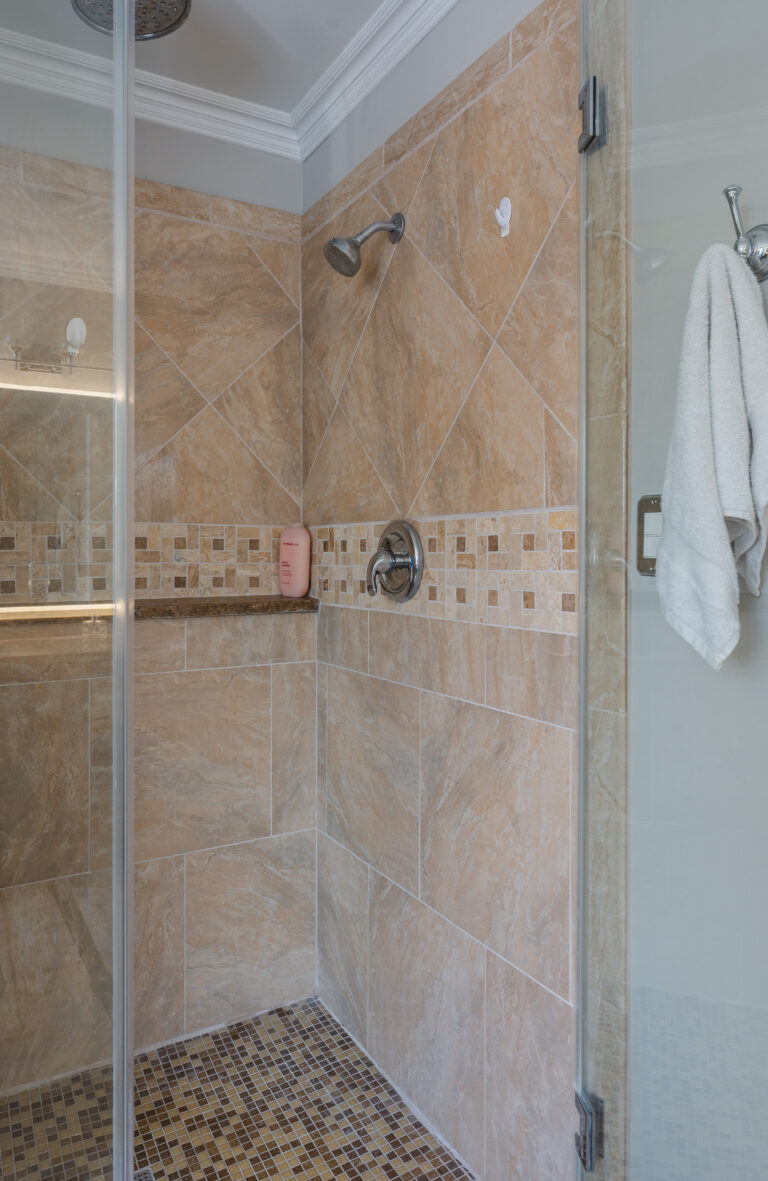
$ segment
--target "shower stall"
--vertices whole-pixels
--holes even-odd
[[[202,0],[0,0],[0,1177],[13,1181],[191,1181],[198,1178],[475,1178],[479,1181],[710,1181],[763,1179],[768,1159],[768,970],[764,707],[768,682],[764,599],[742,596],[740,645],[716,673],[663,621],[654,573],[682,338],[694,268],[709,245],[735,242],[730,209],[738,185],[743,229],[768,221],[761,50],[768,17],[756,0],[531,0],[416,3]],[[279,534],[301,520],[311,532],[311,590],[299,599],[278,594]]]

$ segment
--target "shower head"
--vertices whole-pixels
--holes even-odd
[[[405,230],[405,220],[402,214],[396,213],[389,222],[380,221],[373,223],[353,237],[346,238],[334,237],[327,241],[324,247],[325,258],[336,271],[346,277],[353,277],[361,268],[361,246],[376,232],[387,232],[392,243],[398,243],[403,237]]]
[[[135,0],[135,40],[140,41],[153,40],[167,35],[175,31],[187,20],[191,7],[191,0]],[[90,27],[109,34],[113,33],[113,0],[71,0],[72,6],[77,14]]]

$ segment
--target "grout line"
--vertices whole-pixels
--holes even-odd
[[[314,663],[314,659],[309,659],[263,661],[244,665],[218,665],[202,667],[193,666],[185,669],[163,669],[150,672],[143,672],[139,671],[135,674],[137,678],[154,678],[164,676],[180,676],[186,673],[194,674],[198,673],[257,670],[262,669],[270,669],[275,666],[292,665],[300,665]],[[41,683],[71,683],[66,678],[61,681],[46,681]],[[35,683],[39,682],[17,682],[22,684]],[[105,681],[108,677],[96,678]],[[139,620],[138,622],[156,622]],[[81,681],[86,678],[76,678]],[[6,686],[0,684],[0,689]],[[261,729],[257,725],[255,729]]]
[[[315,453],[306,476],[302,478],[302,504],[303,502],[303,492],[316,462],[338,404],[338,398],[334,393],[323,372],[309,344],[305,340],[303,334],[303,323],[302,326],[302,340],[303,346],[310,354],[322,381],[326,387],[333,402],[333,406],[325,427],[315,449]],[[302,426],[303,422],[303,357],[302,359]]]
[[[454,1157],[456,1162],[468,1172],[470,1177],[480,1181],[476,1173],[458,1151],[447,1139],[445,1135],[408,1095],[403,1088],[380,1064],[372,1055],[368,1048],[343,1023],[328,1003],[323,998],[318,998],[325,1009],[360,1050],[368,1061],[396,1093],[406,1108],[426,1129],[428,1133]]]
[[[305,828],[284,833],[266,834],[262,837],[250,838],[209,847],[196,848],[152,857],[137,859],[134,864],[138,865],[169,860],[182,856],[187,857],[203,854],[214,853],[229,849],[258,844],[268,841],[276,841],[291,837],[315,832],[314,827]],[[58,878],[44,880],[57,882]],[[84,875],[66,875],[71,877]],[[24,883],[24,885],[41,883]],[[13,886],[8,888],[22,888]]]
[[[17,457],[2,444],[0,444],[0,452],[4,453],[9,459],[25,473],[42,492],[58,505],[66,514],[66,518],[55,522],[59,525],[70,525],[87,524],[90,518],[78,518],[67,506],[21,463]]]
[[[291,492],[264,461],[239,433],[214,402],[211,402],[210,407],[253,457],[257,462],[288,497],[289,497],[298,510],[299,506],[299,500],[295,494]],[[229,387],[220,396],[228,392]]]
[[[259,364],[280,344],[294,331],[300,326],[300,320],[297,319],[271,344],[258,356],[249,363],[242,372],[225,386],[214,398],[207,399],[212,406],[216,402],[235,385],[252,369]]]
[[[497,706],[487,704],[478,699],[462,697],[423,685],[394,680],[379,673],[374,674],[340,665],[330,664],[328,668],[337,668],[341,671],[366,678],[380,681],[417,692],[429,693],[433,695],[473,706],[530,722],[548,726],[571,734],[575,727],[541,718],[523,714]],[[476,624],[467,626],[488,626]]]
[[[411,503],[408,512],[410,516],[440,456],[443,451],[463,410],[468,403],[472,393],[481,375],[485,370],[492,355],[494,347],[499,347],[505,358],[509,360],[515,370],[545,409],[549,410],[549,406],[520,371],[506,352],[498,343],[510,314],[533,271],[575,187],[575,182],[569,188],[553,218],[536,254],[520,284],[508,309],[503,317],[496,333],[492,336],[431,261],[423,252],[415,242],[412,243],[424,260],[440,278],[491,341],[491,345],[482,363],[440,445]],[[543,429],[542,434],[543,464],[542,475],[545,481],[546,475],[546,433]],[[543,491],[547,500],[546,486]],[[572,438],[571,432],[565,432]],[[560,425],[559,419],[553,414]]]
[[[315,668],[315,712],[314,716],[315,734],[314,749],[315,747],[315,794],[314,799],[315,827],[319,829],[319,753],[320,737],[319,722],[320,700],[320,661],[316,658],[314,662]]]
[[[554,997],[569,1007],[573,1008],[571,1002],[498,952],[491,948],[469,932],[425,901],[419,898],[400,883],[391,878],[378,867],[374,867],[358,854],[335,838],[331,834],[325,833],[329,840],[367,867],[370,873],[374,872],[390,884],[445,922],[475,944],[494,956]]]
[[[488,1004],[487,996],[488,990],[488,949],[485,947],[483,963],[483,1096],[482,1100],[483,1110],[483,1143],[482,1147],[483,1165],[483,1176],[487,1175],[487,1087],[488,1065],[487,1042],[487,1026]]]
[[[423,733],[422,720],[424,691],[419,689],[418,718],[418,732],[419,736],[418,747],[418,828],[417,833],[418,849],[417,893],[420,900],[422,896],[422,795],[423,777],[422,773],[423,761]]]
[[[370,1045],[370,992],[371,970],[371,941],[372,935],[371,912],[371,868],[369,864],[365,863],[367,871],[366,876],[367,891],[366,914],[366,952],[367,956],[366,967],[366,1001],[365,1024],[365,1036],[366,1046]]]
[[[206,397],[194,382],[161,344],[156,340],[154,335],[144,324],[139,316],[135,314],[134,318],[136,323],[141,330],[161,353],[176,371],[195,391],[203,400],[204,404],[210,404],[210,400]],[[176,431],[171,437],[172,438],[180,432]]]
[[[314,720],[315,730],[314,753],[315,780],[314,803],[315,827],[315,991],[319,995],[320,979],[320,943],[319,920],[319,877],[320,873],[319,858],[319,802],[318,798],[319,778],[319,708],[320,686],[320,663],[316,658],[315,663],[315,711]]]
[[[537,513],[548,513],[572,511],[578,512],[579,507],[576,503],[559,506],[548,506],[543,504],[519,509],[496,509],[459,513],[437,514],[413,518],[418,523],[426,523],[434,521],[457,521],[492,518],[512,519]],[[371,526],[374,530],[384,528],[390,521],[382,519],[371,521],[337,521],[313,523],[309,528],[316,529],[340,529],[365,525]]]
[[[145,457],[136,469],[137,476],[147,465],[154,458],[176,438],[193,422],[202,415],[207,408],[216,408],[214,403],[232,388],[252,368],[259,363],[297,327],[296,322],[258,357],[249,363],[243,372],[212,398],[208,398],[197,386],[188,375],[155,338],[137,315],[135,322],[166,359],[203,400],[204,405],[197,411],[163,443]],[[217,410],[220,417],[239,439],[240,437],[225,417]],[[255,454],[250,447],[241,440],[251,454]]]
[[[270,276],[281,289],[292,304],[296,307],[300,314],[300,305],[290,294],[284,285],[274,272],[268,265],[254,244],[245,235],[252,235],[254,231],[244,230],[239,230],[240,235],[247,246],[257,258]],[[272,239],[265,239],[275,244],[276,240]],[[296,247],[300,252],[300,247]]]
[[[92,776],[93,772],[92,763],[92,689],[91,680],[87,681],[87,719],[88,753],[87,757],[88,767],[88,851],[87,856],[88,872],[92,872],[92,818],[93,814],[92,805]]]
[[[319,995],[320,950],[319,913],[319,832],[316,825],[314,829],[315,845],[315,948],[314,979],[315,995]]]
[[[328,832],[328,785],[329,781],[328,768],[328,744],[330,727],[329,722],[329,687],[330,681],[326,669],[325,692],[325,725],[324,730],[325,752],[325,757],[324,766],[325,770],[324,783],[324,832]]]
[[[571,763],[569,807],[569,831],[570,835],[569,852],[569,925],[570,929],[569,952],[569,996],[571,1003],[576,1004],[577,984],[577,950],[576,945],[578,917],[575,910],[577,904],[578,890],[577,878],[578,868],[577,845],[577,832],[574,832],[574,823],[578,828],[578,774],[574,774],[574,769],[578,770],[578,731],[574,730],[571,735]]]
[[[392,609],[364,606],[354,603],[329,603],[320,599],[323,609],[332,609],[365,612],[372,618],[382,618],[420,619],[437,624],[452,624],[467,627],[486,627],[498,632],[519,631],[536,634],[556,636],[569,636],[576,640],[577,633],[557,629],[488,622],[481,619],[460,619],[447,616],[431,615],[420,612],[408,611],[397,615]],[[536,571],[516,571],[512,573],[527,573],[539,575],[566,574],[578,575],[578,570],[568,571],[543,569]]]
[[[274,717],[273,705],[274,687],[272,667],[270,663],[269,668],[270,719],[269,726],[270,756],[269,765],[270,774],[269,779],[269,803],[270,825],[270,835],[274,835],[274,803],[273,790],[274,768],[274,739],[273,735]]]
[[[280,1005],[260,1010],[245,1017],[230,1018],[218,1024],[192,1030],[180,1036],[172,1037],[168,1040],[141,1046],[135,1049],[135,1056],[156,1052],[166,1047],[176,1045],[182,1042],[189,1042],[230,1028],[242,1022],[251,1022],[274,1013],[276,1008],[290,1008],[319,998],[308,997],[304,994]],[[78,1074],[84,1070],[91,1071],[100,1067],[112,1065],[112,1060],[108,1059],[101,1063],[83,1068]],[[23,1090],[31,1089],[29,1084],[25,1084]],[[62,1078],[71,1077],[71,1074],[57,1077]],[[243,1178],[243,1174],[239,1173],[238,1181]],[[58,1080],[54,1079],[47,1082]]]
[[[187,984],[188,962],[188,916],[187,918],[188,904],[187,873],[187,854],[183,855],[183,890],[184,908],[183,931],[183,974],[184,978],[183,983],[183,1025],[186,1033],[188,1027],[187,1008]]]
[[[398,512],[396,504],[387,484],[381,476],[355,428],[341,406],[341,397],[348,378],[366,332],[371,318],[379,300],[383,286],[399,246],[395,245],[391,251],[383,271],[382,276],[361,329],[348,363],[338,387],[338,394],[334,394],[333,389],[329,386],[331,393],[335,398],[335,404],[334,409],[330,416],[322,437],[317,447],[314,459],[306,478],[303,483],[307,484],[321,450],[323,442],[337,409],[342,413],[373,469]],[[374,197],[373,199],[386,214],[384,207]]]
[[[250,233],[273,242],[294,246],[300,246],[302,241],[274,235],[262,230],[254,230],[226,223],[212,220],[212,203],[214,199],[229,200],[217,194],[209,194],[197,193],[198,196],[208,196],[211,215],[209,219],[199,218],[146,205],[136,204],[136,213],[145,213],[164,218],[186,222],[210,229],[222,230],[242,234]],[[272,206],[253,206],[257,208],[272,210]],[[138,177],[137,180],[147,181],[147,178]],[[302,215],[288,214],[300,219]],[[183,191],[196,193],[197,190],[185,190]],[[169,186],[177,189],[183,186]],[[274,210],[280,213],[287,212],[280,210]],[[238,202],[242,204],[251,204],[247,202]]]
[[[62,190],[49,186],[22,181],[20,185],[24,196],[34,207],[36,214],[48,225],[55,235],[68,249],[74,255],[74,259],[91,272],[98,281],[101,290],[108,290],[110,285],[99,273],[56,222],[55,218],[35,199],[34,190],[39,190],[61,194]],[[109,231],[97,242],[89,244],[86,252],[93,256],[98,249],[104,245],[112,235],[111,224]],[[62,276],[61,272],[43,286],[58,285]],[[104,212],[111,211],[110,198],[99,198],[104,203]],[[71,272],[76,268],[73,260],[64,268],[64,272]]]

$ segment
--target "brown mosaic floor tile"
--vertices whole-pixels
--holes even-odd
[[[257,1018],[137,1056],[135,1067],[135,1168],[151,1168],[156,1181],[240,1181],[269,1179],[432,1181],[472,1177],[422,1125],[348,1035],[317,1000],[309,1000]],[[0,1177],[12,1181],[94,1181],[111,1178],[111,1076],[106,1067],[0,1099]]]

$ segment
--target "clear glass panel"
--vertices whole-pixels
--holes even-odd
[[[0,1175],[14,1179],[34,1175],[100,1177],[124,1174],[124,1118],[113,1120],[113,1107],[125,1093],[123,967],[117,959],[126,942],[124,884],[125,728],[124,670],[128,641],[125,562],[115,560],[125,534],[127,429],[127,266],[113,267],[114,251],[127,260],[128,129],[125,12],[117,10],[115,38],[102,37],[79,20],[70,5],[53,0],[6,0],[0,8],[3,65],[0,69],[0,729],[4,753],[0,773],[0,1136]],[[85,1154],[82,1135],[89,1123],[96,1131]]]
[[[723,188],[741,183],[748,226],[768,220],[768,168],[758,148],[767,120],[760,52],[768,16],[758,0],[741,0],[729,6],[647,0],[633,5],[628,24],[619,4],[587,0],[586,67],[601,76],[608,112],[609,144],[590,153],[586,165],[586,583],[584,817],[583,825],[582,1072],[584,1087],[606,1103],[606,1154],[596,1174],[635,1181],[704,1181],[765,1177],[768,1154],[768,964],[765,917],[767,817],[764,786],[767,610],[763,599],[742,598],[742,642],[716,673],[662,621],[656,582],[637,573],[635,519],[639,497],[661,493],[676,396],[682,336],[693,270],[708,245],[734,240]],[[625,112],[631,112],[626,151],[620,140]]]

